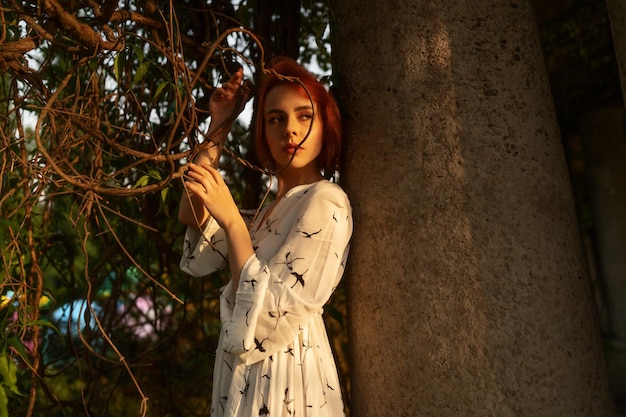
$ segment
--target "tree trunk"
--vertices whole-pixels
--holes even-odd
[[[611,26],[620,76],[622,88],[622,94],[626,104],[626,2],[623,0],[607,0],[607,5]]]
[[[599,268],[607,299],[608,319],[609,327],[606,339],[607,362],[613,395],[619,403],[626,405],[626,232],[626,136],[624,130],[625,115],[623,104],[596,110],[584,115],[581,120],[581,134],[585,152],[586,174],[594,222],[594,232]]]
[[[571,190],[531,6],[525,1],[419,1],[384,0],[361,2],[336,0],[332,3],[334,72],[347,130],[344,170],[341,178],[354,206],[355,230],[348,274],[350,332],[353,362],[351,415],[361,417],[410,416],[448,417],[453,416],[610,416],[613,412],[590,288],[583,262]]]

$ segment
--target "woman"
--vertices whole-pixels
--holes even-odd
[[[285,58],[276,61],[258,88],[255,136],[259,157],[265,168],[275,173],[278,180],[276,196],[273,202],[262,210],[251,225],[247,226],[216,167],[220,146],[213,147],[199,155],[188,170],[187,194],[181,199],[179,219],[188,226],[181,268],[193,275],[206,275],[221,267],[227,254],[232,278],[222,290],[220,301],[220,315],[222,326],[215,364],[211,417],[273,416],[332,417],[345,415],[336,368],[321,314],[322,308],[338,284],[343,272],[352,231],[351,208],[347,197],[340,187],[324,179],[322,173],[334,173],[341,142],[341,122],[336,102],[315,77],[293,61]],[[211,96],[211,133],[216,133],[216,142],[223,144],[228,133],[220,129],[233,113],[240,111],[243,72],[239,71]]]

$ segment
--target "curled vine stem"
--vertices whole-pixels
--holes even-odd
[[[183,52],[190,43],[178,29],[173,8],[168,19],[158,10],[151,16],[115,9],[106,20],[95,20],[87,26],[53,0],[45,2],[45,13],[33,7],[31,15],[23,9],[25,3],[9,0],[0,10],[0,70],[3,75],[0,124],[0,199],[2,251],[2,295],[10,290],[25,297],[20,303],[22,318],[13,324],[18,338],[34,337],[33,352],[24,350],[16,352],[32,375],[33,384],[26,412],[28,417],[36,413],[35,400],[41,391],[62,410],[66,403],[58,399],[52,387],[46,385],[45,369],[38,341],[40,334],[39,303],[45,288],[43,266],[46,256],[48,231],[55,227],[50,208],[63,197],[74,196],[66,217],[76,233],[83,229],[84,274],[75,273],[88,288],[86,296],[101,339],[115,355],[141,396],[140,415],[146,415],[148,399],[124,353],[117,345],[106,323],[101,322],[91,305],[98,276],[92,276],[93,257],[109,255],[90,253],[88,239],[106,240],[121,255],[120,268],[129,264],[144,275],[148,284],[180,305],[184,302],[164,281],[151,277],[155,267],[141,264],[119,227],[130,223],[136,229],[156,233],[156,222],[147,224],[116,208],[108,199],[139,202],[142,197],[164,190],[183,175],[178,168],[197,148],[187,148],[207,114],[201,99],[211,90],[211,75],[226,53],[235,53],[225,43],[229,36],[237,34],[261,45],[255,35],[240,26],[224,30],[214,40],[194,49],[199,56],[187,59]],[[163,77],[163,90],[150,92],[139,75],[142,63]],[[74,352],[78,356],[87,353],[109,364],[112,359],[91,348],[79,329],[78,336],[85,348]],[[123,28],[132,24],[167,35],[150,39]],[[9,12],[18,17],[27,29],[23,32],[8,30]],[[114,2],[85,2],[81,7],[93,7],[95,16],[103,16],[101,8]],[[43,42],[53,56],[31,54]],[[74,264],[68,259],[68,280],[74,280]],[[151,170],[159,171],[145,183],[138,181]],[[122,63],[125,56],[131,56],[137,65]],[[149,48],[153,52],[151,60],[142,55]],[[28,128],[23,125],[24,114],[29,114]],[[7,39],[7,33],[15,35],[18,39]],[[152,118],[156,112],[161,118],[155,122]],[[117,90],[110,89],[113,82],[117,83]],[[198,62],[194,70],[189,62]]]
[[[28,311],[35,311],[44,287],[42,269],[29,266],[27,262],[41,262],[34,233],[54,224],[42,206],[54,204],[55,198],[70,195],[76,198],[67,217],[76,230],[83,230],[84,274],[75,274],[88,286],[87,299],[91,303],[96,282],[90,273],[88,237],[105,238],[124,258],[124,263],[141,272],[146,282],[180,306],[184,301],[165,282],[152,276],[152,269],[138,261],[118,227],[119,222],[143,231],[157,233],[156,224],[132,218],[131,214],[122,212],[109,202],[115,198],[140,201],[145,196],[156,195],[184,177],[184,161],[191,160],[204,147],[219,145],[199,128],[208,117],[205,99],[214,87],[211,74],[226,64],[226,55],[254,69],[251,59],[227,43],[231,36],[239,36],[256,45],[263,63],[265,53],[256,35],[239,25],[216,32],[210,42],[193,44],[179,29],[172,3],[167,18],[165,12],[154,9],[152,13],[115,9],[109,12],[104,10],[109,1],[84,3],[100,18],[86,26],[78,16],[69,13],[58,0],[45,1],[45,13],[29,15],[24,3],[8,0],[0,11],[5,31],[0,36],[0,71],[11,76],[9,93],[0,99],[4,112],[0,119],[0,174],[6,175],[0,183],[0,211],[11,223],[2,231],[8,242],[2,252],[3,289],[12,288],[18,293],[28,293]],[[101,337],[132,381],[141,398],[140,414],[146,416],[148,399],[134,374],[134,370],[106,326],[92,309],[90,315],[94,318]],[[272,171],[252,163],[224,145],[221,150],[240,165],[269,177],[270,184],[256,212],[255,219],[270,192],[272,181],[285,167]],[[50,399],[60,407],[63,402],[46,386],[41,363],[24,356],[24,362]],[[28,30],[9,42],[6,37],[9,11],[20,18]],[[62,66],[54,58],[27,54],[43,43],[52,51],[60,51]],[[149,68],[164,77],[162,85],[144,83],[139,68]],[[255,69],[263,74],[299,84],[314,104],[308,89],[297,79],[280,75],[261,65]],[[111,358],[94,351],[79,330],[78,335],[89,354],[111,364]],[[27,129],[21,124],[25,112],[36,118]],[[27,416],[34,415],[35,394],[34,386]],[[309,130],[298,146],[307,141],[317,116],[314,112]],[[234,114],[220,129],[228,129],[238,115]],[[255,86],[247,80],[243,86],[251,95]],[[133,25],[143,28],[142,34],[128,28]],[[195,56],[186,57],[192,43]],[[149,37],[150,31],[159,31],[160,36]],[[152,59],[143,55],[148,50],[152,51]],[[24,235],[31,239],[26,244],[21,240]],[[11,187],[3,180],[11,176]],[[30,222],[36,216],[41,225]],[[133,57],[124,65],[124,57]],[[31,331],[23,330],[20,338]]]

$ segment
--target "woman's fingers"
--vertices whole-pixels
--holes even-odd
[[[226,82],[222,84],[221,89],[223,90],[230,91],[235,90],[240,87],[240,85],[239,83],[231,82]]]
[[[186,182],[186,188],[194,194],[197,195],[201,195],[206,193],[206,192],[204,188],[201,184],[191,181],[187,181],[189,182]]]
[[[230,78],[227,82],[228,83],[235,84],[239,85],[241,82],[243,78],[243,69],[241,68],[239,68]]]
[[[229,99],[233,96],[233,92],[222,87],[219,88],[212,94],[219,99],[225,101]]]
[[[188,184],[200,185],[206,190],[210,185],[207,178],[205,177],[209,176],[205,174],[201,171],[207,172],[205,169],[195,164],[191,163],[187,171],[186,176],[193,181],[188,181],[187,180]]]
[[[191,179],[197,184],[199,184],[203,187],[203,191],[207,192],[216,186],[220,187],[223,183],[223,179],[220,174],[218,170],[207,164],[203,164],[199,165],[193,163],[189,163],[189,168],[187,172],[187,176]]]
[[[187,189],[199,197],[208,211],[215,219],[222,226],[229,223],[239,212],[230,192],[218,170],[207,164],[197,165],[190,162],[187,177],[191,180],[186,182]]]
[[[207,164],[202,164],[201,166],[204,170],[208,172],[208,173],[211,177],[216,183],[220,183],[223,180],[217,169]]]
[[[232,94],[241,87],[241,83],[243,79],[243,71],[240,69],[232,75],[230,79],[222,84],[221,88],[218,88],[217,92],[224,94]]]
[[[240,113],[243,109],[250,96],[249,92],[242,86],[243,78],[243,70],[241,69],[232,74],[230,78],[224,82],[217,88],[212,93],[209,105],[209,110],[211,114],[211,122],[218,126],[225,122],[231,117]]]

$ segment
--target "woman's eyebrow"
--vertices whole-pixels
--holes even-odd
[[[286,113],[286,111],[281,109],[268,109],[265,114],[268,115],[268,114],[277,113],[282,114]],[[294,111],[312,110],[314,108],[310,105],[302,105],[304,106],[299,106],[294,109]]]
[[[285,111],[278,109],[270,109],[265,112],[266,115],[278,113],[281,114],[285,113]]]

